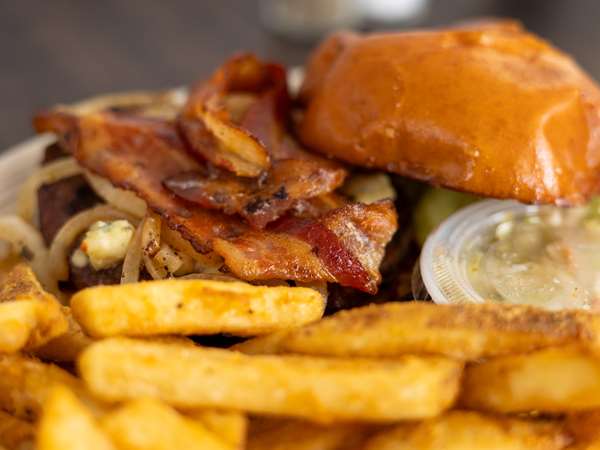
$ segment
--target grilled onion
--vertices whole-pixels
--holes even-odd
[[[163,222],[161,235],[163,240],[169,245],[175,249],[179,254],[189,256],[194,262],[195,271],[202,272],[217,272],[223,265],[223,258],[214,252],[210,252],[206,254],[202,254],[196,251],[190,243],[182,237],[180,233],[172,229]]]
[[[80,174],[82,170],[73,157],[66,157],[49,163],[36,170],[26,181],[21,188],[18,198],[17,207],[18,215],[29,223],[34,223],[36,214],[38,210],[37,201],[37,192],[40,186],[44,184],[53,183],[61,179]]]
[[[134,283],[139,281],[141,262],[142,264],[142,234],[143,222],[138,225],[138,226],[128,246],[127,252],[123,261],[121,280],[121,284]]]
[[[106,203],[120,210],[139,218],[143,217],[146,213],[147,208],[146,203],[132,192],[114,187],[111,182],[103,178],[93,174],[85,170],[85,177],[92,188]]]

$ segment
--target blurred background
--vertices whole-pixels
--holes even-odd
[[[0,0],[0,150],[31,136],[30,117],[35,110],[59,102],[69,102],[99,93],[123,90],[164,88],[185,84],[209,74],[214,67],[233,52],[245,50],[292,65],[302,64],[315,42],[328,31],[341,27],[368,30],[436,26],[480,16],[514,17],[522,21],[527,27],[573,55],[596,79],[600,79],[600,0],[213,0],[79,0]]]

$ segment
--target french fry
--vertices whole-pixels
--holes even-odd
[[[313,289],[294,287],[273,287],[255,286],[239,282],[223,282],[208,280],[161,280],[150,282],[113,286],[100,286],[86,289],[75,294],[70,302],[74,316],[88,334],[95,337],[103,337],[119,335],[142,336],[165,334],[209,334],[226,333],[243,336],[265,334],[281,329],[302,325],[320,319],[324,310],[324,298]]]
[[[233,449],[240,450],[244,449],[246,444],[246,437],[248,425],[248,419],[243,413],[232,411],[201,410],[188,413],[189,417],[200,422],[210,431],[216,435]]]
[[[68,321],[68,329],[65,333],[54,338],[41,347],[34,350],[34,355],[44,360],[59,362],[73,362],[84,349],[92,343],[92,339],[87,336],[83,331],[80,326],[75,320],[72,315],[70,307],[63,307],[63,313]]]
[[[26,420],[34,420],[38,418],[43,404],[53,386],[60,384],[66,385],[83,396],[84,388],[80,381],[69,373],[55,365],[43,363],[35,359],[19,355],[5,355],[0,357],[0,409],[4,410],[19,418]]]
[[[366,438],[372,431],[370,427],[358,424],[337,424],[325,426],[303,421],[289,420],[263,419],[269,421],[269,424],[263,424],[259,427],[253,427],[251,421],[247,450],[357,450],[362,448],[362,444]]]
[[[580,345],[596,351],[600,346],[600,316],[582,311],[548,311],[526,306],[489,304],[440,305],[424,302],[391,302],[343,311],[315,323],[290,332],[286,339],[282,338],[277,351],[306,354],[340,356],[388,357],[407,353],[436,354],[467,360],[507,354],[520,353],[558,345]],[[247,342],[246,347],[251,349],[252,342]],[[273,345],[268,350],[275,350]]]
[[[77,398],[74,393],[64,386],[54,386],[48,396],[39,425],[37,443],[37,450],[117,450],[109,438],[102,430],[92,414]]]
[[[22,420],[0,410],[0,448],[6,448],[10,450],[33,448],[35,429],[32,423]]]
[[[573,414],[569,415],[566,420],[566,428],[574,441],[569,448],[569,450],[600,450],[600,410],[596,410],[586,412]]]
[[[229,349],[251,355],[271,354],[272,355],[282,353],[284,347],[283,343],[289,334],[289,330],[283,330],[281,331],[262,336],[255,337],[234,345]]]
[[[196,450],[230,450],[234,448],[228,445],[200,423],[181,415],[170,407],[158,401],[149,399],[142,399],[129,402],[115,412],[110,413],[102,419],[102,427],[115,443],[120,450],[172,450],[177,449]]]
[[[121,338],[113,338],[94,343],[84,351],[79,360],[79,371],[92,393],[107,401],[118,401],[147,396],[157,398],[182,409],[214,408],[294,416],[315,421],[358,420],[381,422],[437,416],[452,404],[457,394],[462,368],[462,363],[439,357],[404,356],[395,360],[337,359],[291,356],[250,356],[226,350],[191,347]]]
[[[535,411],[550,412],[572,412],[600,408],[600,359],[585,353],[576,348],[550,348],[527,354],[503,356],[468,366],[465,373],[461,398],[461,404],[469,409],[507,413]]]
[[[442,450],[551,450],[557,450],[565,448],[569,441],[559,424],[551,422],[538,422],[482,415],[474,412],[453,411],[439,417],[418,423],[408,423],[399,425],[389,430],[384,431],[370,439],[363,450]]]
[[[41,346],[51,339],[65,332],[68,326],[67,321],[62,312],[60,304],[55,297],[43,290],[30,267],[23,263],[19,263],[4,275],[0,281],[0,353],[12,353],[22,350],[29,350]]]

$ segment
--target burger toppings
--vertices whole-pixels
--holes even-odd
[[[396,214],[392,202],[382,202],[369,205],[354,204],[333,192],[345,181],[347,170],[339,164],[311,154],[300,147],[286,129],[288,99],[284,83],[285,73],[251,57],[238,57],[229,62],[215,76],[218,80],[222,72],[237,79],[222,92],[213,89],[214,79],[195,88],[177,123],[168,120],[104,111],[78,115],[61,111],[39,114],[34,122],[38,130],[55,132],[63,144],[84,168],[109,181],[116,187],[132,191],[200,253],[214,252],[225,260],[225,267],[243,280],[293,280],[301,282],[328,281],[374,293],[381,278],[378,269],[386,245],[396,229]],[[242,136],[255,138],[267,153],[268,163],[255,164],[259,172],[244,172],[248,164],[237,165],[241,158],[250,161],[231,140]],[[234,114],[226,110],[233,104],[221,97],[230,90],[245,101],[236,103]],[[258,70],[266,78],[246,79],[245,66]],[[207,91],[219,108],[198,103]]]
[[[304,281],[322,280],[335,282],[374,294],[381,279],[379,268],[387,242],[391,239],[397,224],[395,211],[393,205],[389,200],[370,205],[354,204],[333,210],[316,219],[302,219],[291,217],[279,221],[271,233],[250,232],[231,240],[216,239],[215,250],[223,256],[228,266],[235,274],[244,279],[257,280],[274,278]]]
[[[169,190],[182,198],[206,208],[221,210],[228,214],[238,214],[245,218],[254,228],[263,228],[303,200],[312,198],[331,192],[343,182],[345,174],[343,169],[334,167],[326,161],[298,160],[286,159],[274,163],[272,169],[266,174],[264,179],[255,179],[241,178],[225,173],[215,174],[215,171],[189,172],[167,179],[164,184]],[[291,173],[294,177],[290,178]]]
[[[71,260],[73,264],[80,267],[85,266],[88,260],[95,270],[99,270],[108,268],[123,260],[127,251],[128,246],[134,232],[134,227],[126,220],[121,219],[107,222],[101,221],[94,223],[85,234],[83,239],[78,249],[71,255]]]
[[[227,93],[240,91],[254,93],[270,89],[275,90],[286,91],[286,83],[285,72],[281,66],[269,63],[263,64],[253,56],[245,55],[232,59],[214,73],[213,77],[207,82],[198,84],[193,90],[179,120],[179,124],[192,149],[215,165],[231,171],[240,176],[256,177],[271,166],[268,150],[263,142],[251,130],[235,122],[233,118],[239,118],[239,111],[228,110]],[[244,102],[242,106],[247,107],[249,102]]]
[[[285,73],[280,66],[260,63],[256,58],[247,55],[231,59],[210,80],[195,87],[178,123],[192,149],[202,148],[204,157],[217,166],[224,167],[227,171],[209,166],[204,170],[179,174],[165,180],[166,187],[179,196],[206,208],[217,209],[229,214],[240,214],[255,228],[263,228],[270,222],[278,218],[302,200],[313,198],[333,191],[343,183],[347,173],[341,165],[314,155],[301,148],[285,130],[286,108],[290,101],[287,94]],[[259,171],[246,172],[238,165],[230,165],[222,161],[223,145],[212,145],[208,141],[223,139],[222,133],[213,128],[204,130],[205,137],[201,140],[198,134],[203,110],[217,101],[219,105],[218,113],[229,124],[220,126],[233,128],[232,118],[237,116],[239,124],[235,126],[235,134],[244,129],[246,140],[259,142],[261,150],[266,152],[269,162]],[[252,95],[245,94],[242,108],[239,100],[233,105],[224,101],[225,90],[250,90]],[[248,149],[256,148],[253,144],[241,147]]]

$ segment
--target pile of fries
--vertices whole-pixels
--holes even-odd
[[[344,311],[321,320],[326,300],[317,291],[302,287],[265,287],[236,282],[200,280],[167,280],[91,288],[75,293],[68,308],[42,289],[28,265],[20,263],[2,275],[0,297],[0,448],[53,450],[96,449],[342,450],[449,449],[600,449],[600,316],[580,311],[551,312],[528,307],[493,304],[440,306],[425,302],[385,303]],[[226,333],[250,338],[227,349],[200,346],[188,336]]]

